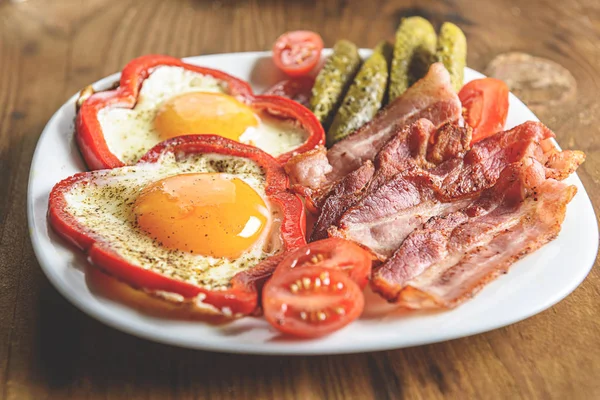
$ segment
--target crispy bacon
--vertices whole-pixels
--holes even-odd
[[[399,174],[367,195],[344,213],[335,226],[331,226],[327,231],[330,236],[341,237],[357,242],[370,249],[378,259],[384,260],[392,254],[412,231],[433,216],[451,212],[466,206],[470,200],[460,199],[454,202],[441,202],[439,191],[433,182],[429,173],[419,169],[415,169],[402,174]]]
[[[522,162],[511,165],[505,169],[495,186],[485,191],[474,201],[467,201],[461,210],[445,215],[434,217],[408,235],[399,248],[393,255],[374,275],[373,283],[375,288],[388,299],[394,299],[399,291],[403,288],[406,281],[423,272],[428,266],[427,262],[433,258],[443,259],[447,255],[445,240],[457,226],[468,221],[469,217],[473,218],[490,213],[506,202],[512,205],[525,197],[525,192],[545,180],[543,168],[540,163],[527,159]]]
[[[382,148],[375,158],[374,162],[377,172],[370,186],[371,190],[378,187],[396,174],[414,168],[429,169],[448,159],[458,158],[463,156],[469,145],[471,138],[471,129],[448,123],[437,131],[432,123],[425,119],[421,119],[405,127]]]
[[[430,143],[430,138],[435,135],[435,127],[429,120],[421,119],[407,126],[402,129],[391,139],[386,143],[375,157],[374,162],[377,169],[377,175],[374,183],[370,186],[378,186],[386,181],[397,173],[416,167],[427,169],[434,167],[435,165],[427,160],[428,147]]]
[[[482,191],[494,185],[503,169],[513,163],[519,163],[531,158],[544,164],[545,177],[565,176],[582,161],[581,153],[565,151],[560,154],[561,163],[552,162],[546,155],[550,152],[554,158],[555,151],[545,147],[549,139],[553,136],[552,132],[540,123],[530,122],[477,143],[465,156],[449,160],[430,170],[424,170],[415,166],[400,173],[401,168],[395,168],[401,162],[394,162],[392,157],[385,156],[385,162],[378,155],[374,176],[368,187],[360,197],[356,197],[353,205],[340,215],[339,219],[330,228],[318,227],[321,231],[326,230],[330,236],[342,237],[359,243],[371,249],[380,260],[387,260],[411,232],[432,217],[449,213],[464,207]],[[393,152],[389,154],[400,154],[403,152]],[[569,168],[565,172],[559,168]]]
[[[444,216],[433,218],[410,235],[392,257],[375,272],[372,283],[374,289],[388,299],[408,308],[450,308],[473,296],[487,283],[508,270],[511,264],[537,249],[557,236],[566,212],[566,206],[576,192],[576,188],[552,179],[546,179],[541,164],[528,160],[518,166],[514,164],[505,170],[495,187],[489,189],[478,199],[464,209]]]
[[[332,168],[327,159],[327,155],[326,150],[322,145],[314,149],[301,154],[296,155],[289,160],[284,167],[291,179],[291,185],[299,185],[312,190],[318,189],[326,184],[326,175],[331,172]]]
[[[502,170],[508,165],[532,157],[545,165],[546,177],[551,178],[563,179],[575,171],[585,158],[584,153],[577,151],[565,151],[559,152],[552,142],[555,134],[540,122],[528,121],[510,130],[498,133],[475,144],[471,150],[466,153],[464,157],[458,157],[441,164],[430,172],[440,179],[439,184],[448,199],[460,197],[492,186],[498,178]]]
[[[329,195],[323,202],[320,208],[320,213],[318,219],[313,228],[310,241],[320,240],[328,237],[327,229],[338,221],[341,215],[359,199],[362,192],[369,182],[374,172],[374,166],[370,161],[366,161],[361,167],[347,175],[336,184]]]
[[[372,160],[385,144],[406,126],[421,119],[428,119],[435,129],[448,123],[460,120],[462,108],[459,98],[452,88],[448,72],[439,62],[431,66],[427,75],[417,82],[402,95],[377,114],[373,120],[366,124],[347,138],[339,142],[328,151],[324,147],[293,157],[286,166],[292,185],[302,186],[313,191],[332,184],[358,168],[367,160]],[[437,157],[437,152],[432,150],[432,157]]]
[[[580,151],[574,151],[570,150],[560,151],[554,147],[544,154],[545,163],[546,177],[558,180],[563,180],[575,171],[585,160],[585,154]]]
[[[327,156],[333,169],[327,178],[331,181],[335,181],[361,166],[367,160],[372,160],[383,146],[403,127],[422,118],[429,119],[436,129],[449,122],[458,121],[461,117],[462,106],[458,97],[451,84],[448,72],[441,63],[435,63],[430,68],[426,76],[419,80],[404,93],[376,115],[374,119],[362,127],[347,138],[335,144],[328,152]]]
[[[437,165],[447,160],[458,157],[462,157],[470,148],[470,144],[472,137],[472,129],[469,127],[462,127],[455,123],[447,123],[435,132],[431,140],[431,145],[428,147],[426,159],[431,163]]]
[[[470,148],[471,129],[460,125],[460,105],[451,89],[446,71],[439,65],[434,65],[425,77],[363,127],[327,151],[321,148],[292,160],[286,168],[297,190],[301,189],[315,209],[321,211],[313,230],[311,241],[331,236],[349,239],[369,249],[382,264],[375,272],[371,283],[374,289],[387,299],[408,308],[451,308],[472,296],[516,261],[556,237],[566,212],[566,206],[575,194],[576,188],[560,182],[576,170],[586,157],[579,151],[562,151],[555,145],[553,132],[539,122],[528,122],[480,141]]]
[[[370,192],[374,191],[399,172],[417,169],[416,174],[424,168],[429,168],[436,165],[427,160],[427,155],[432,152],[428,146],[434,146],[437,154],[449,155],[455,152],[454,157],[461,155],[470,142],[470,130],[453,125],[449,125],[436,132],[432,123],[426,119],[421,119],[416,122],[403,128],[399,133],[384,146],[375,159],[375,168],[370,161],[365,162],[360,168],[350,173],[333,186],[320,207],[321,212],[314,227],[311,240],[318,240],[328,236],[328,229],[339,221],[341,216],[364,197],[367,187]],[[412,225],[405,225],[402,229],[391,232],[381,231],[386,235],[396,235],[404,229],[408,229]],[[375,246],[374,242],[380,239],[378,234],[371,232],[376,236],[368,241]],[[344,234],[333,229],[330,234],[338,236],[344,236]],[[432,191],[425,190],[424,196],[429,196],[433,202]],[[419,179],[416,175],[410,179],[417,179],[415,185],[419,186]],[[422,220],[413,218],[412,222],[417,223]],[[384,257],[383,253],[375,251],[380,257]],[[377,172],[371,180],[376,167]],[[369,246],[366,242],[361,241],[362,244]],[[450,138],[453,134],[457,139]],[[314,203],[320,203],[317,198]],[[423,219],[426,214],[421,215]],[[398,223],[403,224],[399,219]]]

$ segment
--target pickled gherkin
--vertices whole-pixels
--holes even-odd
[[[340,40],[335,45],[333,49],[333,54],[328,58],[316,79],[312,90],[310,102],[310,108],[322,124],[326,130],[334,116],[336,111],[343,99],[344,94],[348,88],[360,66],[361,62],[357,47],[351,42],[346,40]]]
[[[442,62],[448,71],[450,75],[453,88],[458,92],[462,88],[464,79],[464,69],[466,65],[467,47],[467,43],[465,35],[459,27],[449,22],[445,22],[441,27],[437,45],[436,60]]]
[[[384,41],[375,48],[373,54],[364,62],[347,92],[327,133],[327,146],[329,147],[344,138],[363,125],[371,120],[381,107],[387,84],[389,66],[393,50],[391,45]]]
[[[436,48],[436,34],[432,25],[425,19],[421,17],[411,17],[403,19],[397,31],[396,35],[393,58],[390,73],[389,98],[390,102],[402,94],[417,80],[424,76],[427,71],[429,66],[434,60]]]

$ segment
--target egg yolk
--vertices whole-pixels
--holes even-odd
[[[241,179],[227,177],[220,173],[179,174],[154,182],[143,189],[135,201],[133,208],[138,226],[151,237],[163,246],[202,255],[223,258],[237,258],[256,242],[268,223],[270,214],[264,200],[254,189]]]
[[[250,127],[256,127],[259,123],[259,119],[250,107],[231,96],[219,93],[197,92],[191,92],[174,97],[164,102],[158,110],[154,120],[154,126],[163,140],[186,134],[216,134],[239,142],[239,137]]]

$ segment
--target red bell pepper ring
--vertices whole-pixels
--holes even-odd
[[[265,260],[249,270],[238,273],[232,277],[229,288],[225,290],[213,290],[171,278],[156,272],[145,269],[124,259],[111,248],[111,244],[98,235],[89,230],[67,211],[66,195],[76,185],[83,182],[91,182],[102,175],[104,171],[90,171],[76,174],[56,184],[50,193],[48,219],[54,231],[87,254],[89,262],[100,269],[135,288],[143,289],[150,292],[162,291],[179,294],[187,301],[192,301],[200,295],[204,295],[203,303],[214,306],[219,310],[228,310],[223,314],[250,314],[258,307],[258,290],[274,270],[281,253]],[[136,165],[160,162],[161,157],[170,152],[180,157],[187,154],[213,153],[247,158],[258,164],[266,174],[266,185],[265,192],[269,201],[281,210],[282,218],[280,233],[283,245],[282,252],[294,249],[305,245],[305,210],[299,197],[289,192],[288,178],[280,164],[274,158],[257,148],[214,135],[187,135],[167,140],[157,145],[144,155]]]
[[[82,103],[76,118],[76,139],[83,157],[87,165],[91,170],[121,167],[126,165],[116,155],[111,152],[106,142],[98,117],[99,111],[107,107],[131,108],[135,106],[143,81],[148,78],[154,69],[161,66],[175,66],[205,75],[209,75],[227,84],[229,94],[259,111],[265,111],[274,115],[295,120],[299,123],[308,134],[307,140],[297,148],[278,157],[278,161],[284,163],[295,154],[307,151],[323,143],[325,134],[321,125],[316,118],[309,110],[295,102],[282,97],[265,95],[255,95],[247,82],[236,78],[221,71],[185,63],[179,59],[167,56],[157,55],[146,55],[132,60],[122,71],[118,89],[95,93]]]

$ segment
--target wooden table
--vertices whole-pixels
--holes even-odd
[[[79,311],[58,294],[41,272],[32,250],[27,229],[25,204],[29,167],[35,144],[47,120],[66,99],[83,86],[120,69],[130,58],[147,53],[162,53],[178,56],[269,49],[276,36],[289,29],[318,30],[329,47],[337,38],[348,38],[364,48],[374,46],[381,38],[391,38],[402,16],[424,15],[438,26],[447,19],[462,26],[469,40],[469,65],[481,71],[499,53],[517,50],[554,60],[569,69],[577,81],[577,98],[562,104],[539,108],[540,117],[555,131],[562,146],[584,150],[589,158],[578,172],[593,200],[597,215],[600,210],[600,101],[600,7],[596,0],[578,0],[565,4],[548,0],[455,1],[363,1],[339,0],[323,1],[81,0],[0,1],[0,187],[3,194],[0,198],[0,399],[126,398],[299,399],[326,398],[350,399],[441,398],[600,398],[600,274],[597,267],[575,292],[555,307],[521,323],[469,338],[415,348],[358,355],[311,357],[262,357],[219,354],[181,349],[148,342],[108,328]]]

